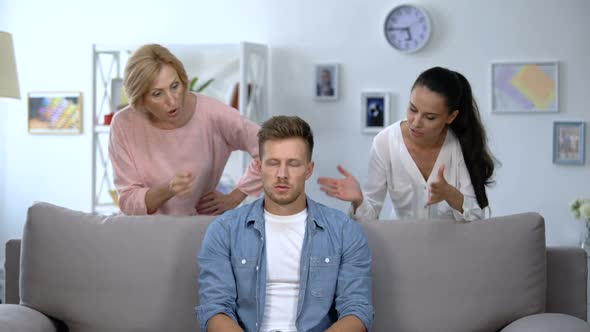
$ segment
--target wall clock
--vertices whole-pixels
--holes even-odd
[[[387,40],[392,47],[402,52],[409,53],[416,52],[424,47],[427,43],[430,37],[432,28],[430,19],[426,11],[416,6],[407,4],[398,6],[392,9],[385,19],[384,28],[385,35]]]

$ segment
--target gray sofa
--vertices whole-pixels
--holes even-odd
[[[376,221],[363,224],[373,253],[374,304],[376,312],[373,331],[427,332],[558,331],[590,331],[586,318],[586,254],[579,248],[545,248],[544,218],[534,212],[469,223],[446,221]],[[6,247],[6,303],[0,306],[0,331],[198,331],[194,310],[198,302],[198,271],[197,256],[202,237],[213,217],[123,216],[108,217],[77,212],[45,203],[37,203],[29,209],[22,240],[10,240]]]

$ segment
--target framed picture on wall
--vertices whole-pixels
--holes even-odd
[[[389,125],[389,120],[390,112],[389,108],[390,100],[390,96],[388,92],[382,92],[373,91],[369,92],[363,92],[361,95],[361,113],[362,133],[377,133]]]
[[[585,161],[585,122],[556,121],[553,126],[553,163],[558,164],[583,165]]]
[[[30,92],[28,95],[28,129],[30,134],[78,134],[82,133],[82,92]]]
[[[558,62],[553,61],[551,62],[495,62],[491,64],[491,109],[493,113],[537,113],[558,112],[559,88]]]
[[[336,101],[339,97],[339,64],[335,63],[323,63],[314,65],[314,99],[320,101]]]

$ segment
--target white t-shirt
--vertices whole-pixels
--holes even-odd
[[[277,330],[285,332],[296,332],[296,320],[300,281],[300,261],[306,225],[307,209],[296,214],[288,216],[280,216],[274,215],[265,210],[265,228],[267,267],[266,298],[261,331],[272,331]]]
[[[357,220],[363,220],[378,219],[387,193],[390,195],[397,217],[401,219],[450,219],[471,221],[484,218],[484,212],[477,203],[473,186],[464,159],[459,141],[452,131],[448,129],[446,137],[429,178],[426,182],[418,167],[415,163],[404,142],[401,129],[402,121],[398,121],[383,130],[374,137],[370,155],[368,180],[363,189],[363,202],[351,216]],[[425,206],[428,199],[428,184],[435,180],[441,164],[445,164],[444,178],[451,185],[458,189],[464,195],[463,213],[453,209],[445,200],[429,206]]]

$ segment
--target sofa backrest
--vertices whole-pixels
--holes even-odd
[[[496,331],[515,320],[530,314],[544,312],[546,295],[545,231],[542,217],[534,212],[467,223],[459,223],[452,221],[375,221],[362,224],[368,237],[373,256],[372,270],[374,283],[375,331],[435,331],[439,332],[484,331]]]
[[[198,267],[197,256],[204,232],[214,217],[178,217],[156,216],[133,217],[123,216],[107,217],[77,212],[44,203],[37,203],[29,209],[23,236],[21,267],[21,303],[62,321],[67,324],[71,332],[116,331],[198,331],[198,326],[194,310],[198,297]]]
[[[22,245],[21,274],[21,303],[65,322],[72,331],[196,331],[198,327],[194,310],[198,300],[198,253],[205,230],[214,217],[121,216],[107,217],[77,212],[45,203],[37,203],[29,209]],[[496,331],[519,317],[544,311],[546,294],[544,222],[538,214],[524,214],[465,224],[443,221],[376,221],[363,224],[373,253],[374,301],[376,312],[374,331]]]

